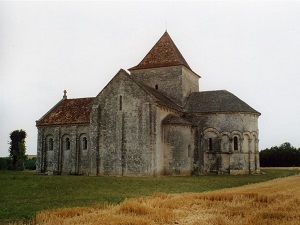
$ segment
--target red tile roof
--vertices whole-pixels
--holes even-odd
[[[39,120],[36,122],[37,126],[50,125],[54,125],[75,124],[86,124],[90,123],[90,117],[89,106],[91,102],[94,98],[79,98],[77,99],[63,99],[46,114]]]
[[[174,43],[169,35],[166,31],[163,35],[148,53],[140,63],[136,66],[129,69],[130,70],[134,70],[152,68],[164,67],[171,66],[175,66],[182,65],[191,70],[191,69],[186,61]]]

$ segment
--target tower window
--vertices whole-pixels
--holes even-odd
[[[122,108],[122,96],[119,96],[119,109],[121,112]]]
[[[155,85],[155,89],[158,89],[158,85]]]
[[[188,148],[188,157],[191,157],[191,145],[189,143]]]
[[[213,148],[212,138],[209,138],[208,142],[209,141],[208,145],[210,145],[208,147],[210,152],[211,150],[212,152]]]
[[[238,139],[235,135],[234,140],[234,150],[238,150]]]

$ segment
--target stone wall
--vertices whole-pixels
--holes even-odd
[[[125,175],[153,175],[154,171],[155,149],[154,134],[155,136],[155,114],[156,106],[153,97],[148,94],[144,91],[127,75],[125,71],[120,71],[95,99],[92,107],[99,110],[92,110],[91,116],[92,120],[99,118],[99,123],[92,129],[90,135],[94,137],[98,136],[98,142],[93,141],[91,148],[98,152],[99,156],[99,163],[92,163],[93,167],[92,170],[94,174]],[[95,158],[90,159],[95,161]],[[97,151],[97,145],[99,146]]]
[[[254,173],[259,172],[258,141],[258,137],[257,116],[253,114],[239,113],[232,113],[230,114],[210,114],[209,116],[205,116],[206,119],[202,121],[203,138],[203,160],[204,172],[225,173],[235,174],[246,173]]]
[[[193,92],[199,92],[199,76],[188,69],[184,67],[182,67],[182,89],[183,99],[186,100],[186,99],[192,91]]]
[[[161,106],[160,106],[156,108],[156,113],[155,118],[156,116],[155,125],[155,137],[154,135],[155,141],[154,139],[155,147],[155,161],[154,159],[155,165],[155,175],[164,175],[165,160],[164,155],[164,139],[163,120],[170,114],[179,116],[183,113],[180,113],[174,110]]]
[[[61,126],[56,126],[38,127],[37,162],[37,172],[42,173],[48,172],[56,174],[89,174],[89,156],[88,158],[90,142],[89,141],[89,125],[63,125]]]
[[[194,131],[192,126],[183,125],[177,124],[165,124],[164,127],[164,175],[191,175],[193,167],[194,157]]]
[[[165,67],[148,69],[136,70],[131,71],[131,77],[144,84],[156,89],[161,92],[180,105],[184,105],[186,98],[190,92],[199,92],[199,87],[198,83],[199,77],[195,74],[182,66],[172,66],[170,67]]]

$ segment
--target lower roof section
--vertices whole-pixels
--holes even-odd
[[[251,107],[246,103],[233,94],[225,90],[218,90],[216,91],[211,91],[195,92],[191,93],[187,100],[185,108],[186,112],[191,113],[213,113],[224,112],[226,113],[235,112],[254,113],[260,115],[260,113]]]
[[[90,115],[89,108],[91,101],[95,98],[79,98],[75,99],[64,99],[62,100],[48,112],[39,120],[36,123],[37,126],[54,125],[60,125],[81,124],[85,124],[90,123]]]

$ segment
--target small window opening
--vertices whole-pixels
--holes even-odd
[[[158,89],[158,85],[155,85],[155,89]]]
[[[87,148],[87,139],[85,136],[82,140],[82,146],[83,150],[86,150]]]
[[[212,151],[213,149],[212,138],[209,138],[209,151]]]
[[[53,139],[51,137],[49,140],[49,144],[48,147],[49,145],[49,150],[53,150]]]
[[[70,139],[68,138],[66,138],[66,150],[69,150],[70,148]]]
[[[191,145],[189,143],[188,148],[188,157],[191,157]]]
[[[122,108],[122,96],[120,96],[119,99],[119,109],[121,112]]]
[[[238,138],[236,137],[234,137],[234,150],[238,150]]]

